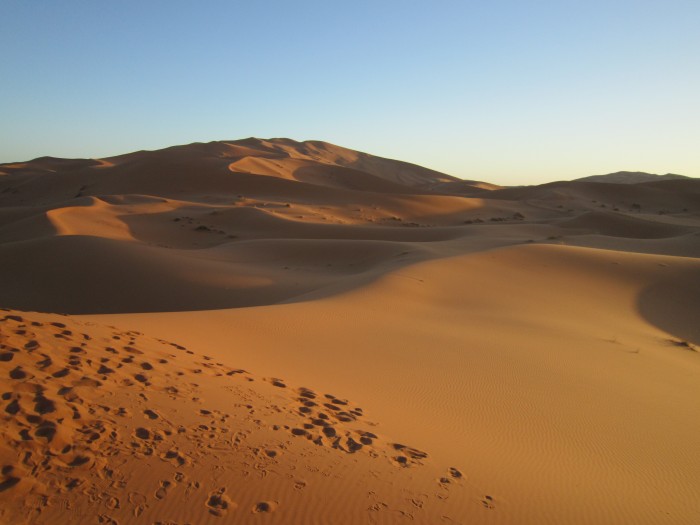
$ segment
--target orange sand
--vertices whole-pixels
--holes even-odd
[[[700,276],[700,180],[686,179],[628,184],[561,182],[532,187],[502,188],[318,142],[248,139],[177,147],[98,160],[39,159],[0,167],[0,298],[0,381],[2,395],[0,523],[280,523],[694,524],[700,522]]]

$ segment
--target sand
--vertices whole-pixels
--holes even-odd
[[[182,146],[97,160],[42,159],[0,167],[0,332],[1,434],[0,523],[309,523],[688,524],[700,522],[700,273],[700,180],[688,179],[626,184],[571,181],[512,189],[457,179],[431,170],[314,141],[249,139]]]

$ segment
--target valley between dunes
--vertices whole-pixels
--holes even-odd
[[[700,521],[700,180],[690,179],[624,184],[573,181],[514,188],[458,179],[431,170],[314,141],[247,139],[176,147],[97,160],[43,158],[0,166],[0,406],[0,523],[295,524],[491,523],[496,524],[694,524]]]

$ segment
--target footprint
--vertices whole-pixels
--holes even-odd
[[[20,407],[19,403],[17,399],[13,399],[5,408],[6,412],[12,415],[16,415],[19,411]]]
[[[144,511],[147,507],[147,501],[145,496],[137,492],[132,492],[128,494],[128,501],[133,507],[132,512],[134,517],[138,518]]]
[[[166,452],[158,456],[165,461],[168,461],[175,465],[180,466],[186,465],[187,461],[185,457],[175,449],[171,449]]]
[[[260,513],[270,513],[275,511],[277,507],[277,502],[271,501],[262,501],[254,505],[251,512],[255,514]]]
[[[9,372],[10,379],[11,378],[15,380],[23,379],[27,377],[27,373],[23,370],[21,366],[18,366]]]
[[[452,478],[459,479],[463,478],[463,475],[461,471],[454,467],[449,467],[448,472]]]
[[[86,376],[74,382],[73,386],[77,387],[81,387],[96,388],[101,386],[102,384],[101,382]]]
[[[422,464],[420,460],[427,459],[428,454],[417,449],[396,443],[392,443],[391,446],[397,451],[401,452],[401,454],[392,458],[399,465],[403,467],[408,467],[414,464]]]
[[[142,427],[138,427],[135,431],[135,435],[139,438],[145,440],[150,439],[151,435],[151,432],[147,429]]]
[[[45,397],[41,394],[37,394],[34,399],[35,403],[34,410],[36,413],[43,414],[54,412],[56,411],[56,406],[55,402]]]
[[[155,411],[148,409],[144,411],[144,413],[149,419],[153,420],[158,419],[159,416]]]
[[[229,497],[225,495],[226,487],[221,487],[221,488],[210,493],[207,499],[206,506],[211,514],[218,517],[223,517],[229,510],[233,510],[238,506]]]
[[[342,450],[348,453],[354,453],[359,450],[363,449],[363,445],[354,440],[352,437],[347,437],[344,443],[338,441],[338,447]]]
[[[337,436],[337,432],[335,428],[331,426],[327,426],[322,429],[322,433],[328,438],[333,438]]]
[[[307,388],[303,387],[298,389],[298,392],[301,398],[311,399],[315,399],[317,396],[315,392]],[[299,399],[299,401],[303,401],[306,399]]]
[[[371,445],[373,444],[375,439],[377,439],[377,437],[374,433],[364,431],[362,434],[360,438],[360,442],[364,445]]]
[[[200,485],[199,481],[189,481],[185,490],[185,495],[186,497],[190,495],[193,491],[198,490],[200,489]]]
[[[494,504],[494,500],[492,496],[488,495],[485,495],[481,502],[484,507],[488,509],[493,509],[495,508]]]
[[[72,461],[68,463],[68,466],[73,467],[80,467],[90,463],[94,463],[94,459],[87,455],[76,455],[72,460]]]
[[[50,356],[49,356],[45,354],[41,354],[44,359],[40,361],[36,362],[36,366],[37,366],[42,370],[52,365],[53,361]]]
[[[425,504],[426,503],[422,500],[418,498],[411,498],[410,501],[411,503],[415,508],[422,509]]]
[[[172,485],[172,482],[168,481],[169,480],[165,480],[160,482],[160,486],[155,493],[155,497],[160,500],[164,499],[167,495],[169,489]]]
[[[398,455],[400,456],[396,456],[393,458],[400,466],[404,467],[408,467],[409,465],[408,458],[405,456]]]
[[[413,459],[424,459],[428,457],[428,454],[422,451],[397,443],[393,443],[392,445],[394,449],[404,452],[408,456]]]
[[[0,492],[4,492],[6,490],[10,489],[16,485],[20,482],[20,478],[19,478],[15,476],[8,476],[1,482],[0,483]]]

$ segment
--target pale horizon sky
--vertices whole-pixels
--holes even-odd
[[[20,161],[47,155],[63,157],[101,157],[192,142],[232,140],[250,136],[321,140],[386,157],[408,161],[460,177],[510,185],[540,183],[624,170],[700,176],[700,4],[697,0],[415,1],[382,0],[341,3],[301,0],[296,2],[186,1],[117,2],[4,0],[0,5],[0,162]]]

